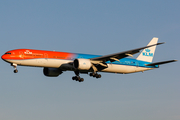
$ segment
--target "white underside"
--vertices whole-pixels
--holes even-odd
[[[25,66],[42,67],[59,68],[63,70],[67,70],[71,71],[75,69],[73,68],[72,64],[68,64],[73,62],[73,60],[66,60],[50,59],[30,59],[28,60],[7,60],[8,62],[13,63],[19,65]],[[127,73],[142,72],[148,70],[154,69],[155,68],[150,68],[134,66],[125,65],[109,64],[108,63],[108,67],[98,72],[105,72],[118,73],[127,74]]]

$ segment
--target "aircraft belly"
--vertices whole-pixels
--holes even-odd
[[[106,72],[120,73],[126,73],[135,72],[135,67],[133,66],[120,65],[108,64],[108,68],[107,68],[101,71]]]
[[[141,67],[137,67],[135,70],[135,72],[141,72],[153,69],[154,69],[156,68],[151,68]]]

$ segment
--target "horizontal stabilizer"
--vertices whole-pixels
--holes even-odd
[[[178,60],[171,60],[167,61],[157,62],[156,63],[146,64],[146,66],[152,66],[164,64],[172,62],[176,62]]]

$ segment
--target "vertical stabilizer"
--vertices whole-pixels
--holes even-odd
[[[143,50],[137,58],[137,60],[145,61],[150,62],[152,62],[154,55],[156,47],[156,45],[151,47],[150,47]],[[158,38],[154,37],[149,43],[147,46],[155,44],[157,44],[158,40]]]

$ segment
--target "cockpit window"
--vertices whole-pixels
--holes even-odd
[[[7,54],[12,54],[10,53],[4,53]]]

